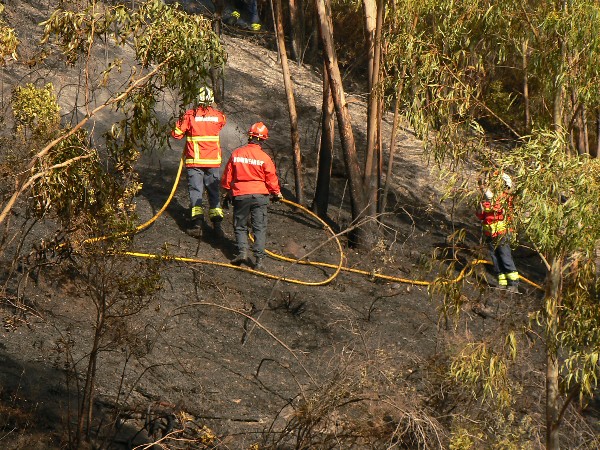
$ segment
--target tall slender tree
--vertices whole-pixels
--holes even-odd
[[[278,48],[287,100],[290,123],[290,128],[293,151],[293,156],[295,180],[295,188],[296,198],[299,204],[304,203],[301,154],[300,147],[300,140],[298,130],[298,118],[296,109],[293,85],[290,73],[285,44],[285,38],[283,24],[283,13],[281,0],[271,0],[274,7],[274,14]]]

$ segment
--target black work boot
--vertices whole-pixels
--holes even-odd
[[[186,231],[187,234],[193,237],[197,238],[201,238],[204,224],[204,219],[201,217],[197,218],[195,218],[191,220],[190,226]]]
[[[223,221],[219,220],[217,221],[213,221],[213,233],[215,237],[215,238],[220,239],[224,238],[225,236],[224,232],[222,228],[222,222]]]
[[[233,259],[229,262],[233,265],[239,266],[243,263],[247,264],[248,262],[248,258],[247,251],[242,251]]]
[[[261,256],[262,257],[256,257],[256,259],[253,266],[253,269],[259,271],[264,271],[265,267],[264,268],[263,259],[265,259]]]

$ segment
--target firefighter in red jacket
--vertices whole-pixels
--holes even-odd
[[[190,224],[187,233],[194,237],[201,237],[204,224],[203,193],[206,188],[209,207],[208,216],[213,225],[214,234],[220,238],[223,234],[221,223],[224,217],[220,202],[221,152],[219,134],[226,123],[226,116],[220,111],[212,106],[214,99],[212,89],[203,86],[198,93],[198,107],[187,111],[178,121],[174,129],[171,133],[174,138],[179,139],[186,138],[185,157],[185,164],[187,170],[191,212],[190,217]]]
[[[237,256],[230,262],[235,265],[249,264],[256,270],[264,270],[263,262],[266,239],[267,221],[267,207],[269,201],[276,202],[283,198],[280,188],[275,166],[272,160],[262,149],[262,144],[268,137],[268,129],[261,121],[250,126],[248,144],[238,148],[233,151],[225,167],[221,185],[226,191],[233,204],[234,228],[237,246]],[[254,241],[253,249],[255,260],[254,264],[248,262],[248,218],[251,218]]]
[[[502,174],[503,192],[497,196],[488,188],[482,185],[483,197],[476,214],[481,222],[485,241],[488,245],[495,273],[497,277],[499,287],[518,293],[519,275],[513,260],[510,244],[512,231],[510,227],[513,197],[511,191],[513,182],[508,174]]]

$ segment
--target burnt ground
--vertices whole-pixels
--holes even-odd
[[[444,380],[448,352],[470,339],[495,336],[499,329],[520,327],[539,301],[538,292],[525,286],[522,295],[510,295],[489,287],[474,276],[467,277],[461,297],[463,314],[458,322],[441,320],[441,296],[430,296],[427,287],[413,284],[409,280],[433,281],[440,267],[447,267],[439,252],[449,247],[447,239],[453,229],[465,227],[468,238],[457,258],[461,264],[480,255],[477,223],[464,205],[451,216],[450,205],[441,201],[443,186],[421,158],[421,145],[407,129],[403,130],[395,163],[390,208],[372,248],[356,251],[348,247],[343,234],[344,266],[406,279],[387,282],[368,275],[344,271],[327,286],[310,286],[264,277],[254,273],[209,263],[227,263],[233,252],[232,212],[227,210],[224,241],[215,241],[209,235],[199,241],[184,234],[188,201],[185,178],[164,214],[149,228],[134,237],[133,248],[136,252],[194,258],[207,263],[168,261],[161,265],[163,288],[137,315],[115,321],[104,335],[108,344],[100,355],[96,392],[96,429],[105,430],[119,412],[120,431],[112,448],[123,448],[153,441],[148,435],[153,423],[168,426],[172,417],[175,428],[185,422],[187,437],[203,436],[218,448],[245,449],[258,442],[288,448],[277,440],[287,430],[348,439],[339,448],[387,448],[394,430],[416,418],[430,447],[446,447],[453,411],[472,405],[469,395],[454,390]],[[4,325],[0,333],[0,440],[5,448],[50,448],[64,446],[92,336],[95,313],[89,286],[80,284],[75,277],[60,276],[52,265],[30,272],[25,265],[7,282],[12,260],[10,251],[3,255],[5,292],[0,313]],[[244,132],[251,123],[262,119],[270,128],[268,147],[276,163],[286,198],[294,200],[287,106],[276,54],[263,45],[268,37],[228,34],[223,37],[229,55],[223,109],[229,119],[221,137],[226,156],[244,141]],[[337,263],[337,248],[316,220],[286,205],[278,204],[270,207],[268,249],[294,259],[311,252],[310,260]],[[307,197],[314,189],[321,82],[314,68],[292,64],[300,122]],[[144,187],[136,202],[140,222],[150,219],[166,200],[175,178],[181,142],[172,142],[173,149],[155,149],[145,154],[138,167]],[[531,394],[526,400],[539,427],[532,435],[532,442],[540,442],[543,389],[540,345],[534,336],[519,356],[523,374],[519,381]],[[349,224],[347,195],[339,153],[335,162],[329,218],[342,231]],[[333,270],[269,259],[265,264],[269,274],[311,282],[326,279]],[[531,252],[520,249],[515,252],[520,270],[529,278],[540,282],[541,264]],[[121,255],[102,261],[102,267],[131,272],[148,259]],[[349,92],[354,124],[364,123],[366,109],[361,92]],[[80,377],[67,377],[66,363],[75,364]],[[348,432],[371,435],[371,440],[350,440]],[[355,125],[358,145],[364,144],[364,127]],[[336,448],[325,436],[319,448]],[[392,118],[386,116],[384,135],[388,137]],[[418,448],[414,440],[405,448]],[[211,442],[208,430],[217,435]]]

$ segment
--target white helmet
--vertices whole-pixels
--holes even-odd
[[[213,92],[212,89],[207,86],[203,86],[199,89],[198,93],[197,98],[199,104],[204,105],[210,105],[214,100]]]
[[[504,173],[501,176],[503,181],[505,185],[508,189],[512,189],[513,183],[511,178],[508,174]]]

